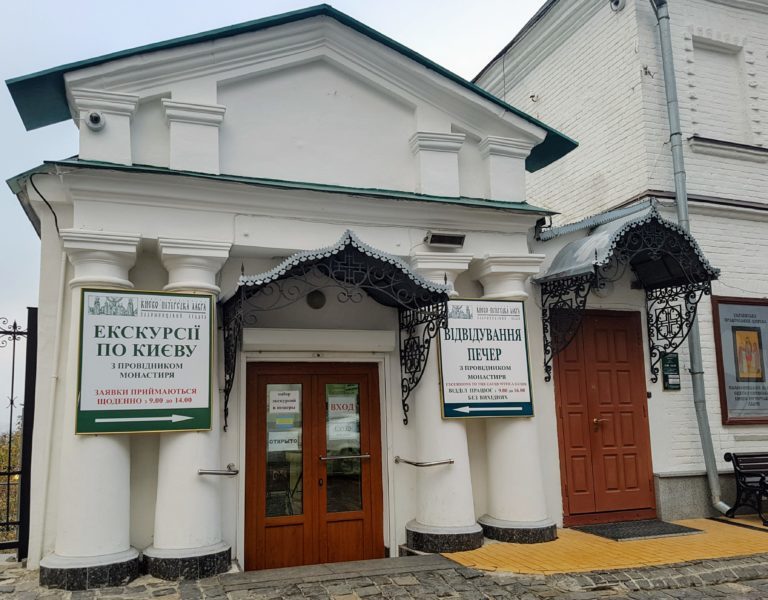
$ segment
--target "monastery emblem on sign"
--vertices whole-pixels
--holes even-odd
[[[134,298],[119,296],[94,296],[89,299],[88,314],[93,315],[128,316],[138,316],[138,309],[134,302]]]
[[[472,308],[468,305],[462,304],[451,304],[449,307],[448,319],[473,319],[474,316]]]

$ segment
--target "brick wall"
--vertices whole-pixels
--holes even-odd
[[[506,56],[486,72],[480,82],[496,94],[578,140],[581,146],[561,161],[527,177],[528,201],[561,212],[555,222],[571,222],[620,204],[648,189],[674,191],[665,94],[656,22],[648,0],[628,0],[623,11],[612,13],[607,3],[562,0]],[[764,12],[742,10],[715,0],[678,0],[670,3],[674,53],[684,139],[718,130],[703,123],[718,102],[702,103],[700,96],[714,80],[704,61],[696,62],[696,45],[726,48],[740,64],[745,106],[731,107],[746,114],[746,143],[764,146],[768,105],[764,89],[768,84],[768,3]],[[691,222],[694,234],[711,262],[722,271],[721,281],[713,283],[715,295],[768,298],[768,212],[699,205],[691,204]],[[663,392],[661,383],[650,387],[654,397],[649,401],[655,472],[704,471],[687,368],[689,364],[685,342],[679,350],[683,385],[681,392]],[[768,204],[768,164],[754,155],[694,152],[685,141],[688,193]],[[730,467],[721,458],[727,450],[745,451],[768,448],[768,426],[722,426],[710,301],[705,298],[699,309],[708,409],[716,454],[721,468]]]

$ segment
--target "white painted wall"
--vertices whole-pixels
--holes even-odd
[[[416,128],[414,106],[384,94],[324,59],[284,70],[268,73],[252,79],[243,79],[224,84],[219,88],[218,101],[227,107],[227,114],[221,129],[221,172],[231,174],[374,188],[414,190],[416,176],[408,140]]]
[[[484,198],[494,189],[506,200],[526,200],[522,167],[526,151],[543,140],[544,130],[330,19],[313,19],[254,33],[107,63],[66,74],[66,88],[76,117],[84,110],[103,110],[108,122],[102,131],[80,130],[86,158],[160,167],[188,165],[205,172],[355,187],[429,192],[435,182],[454,181],[452,194]],[[467,234],[462,252],[480,260],[489,254],[528,254],[527,233],[540,215],[434,203],[207,180],[173,175],[68,169],[59,175],[35,179],[59,215],[60,226],[78,230],[141,234],[139,255],[129,277],[137,289],[160,290],[169,280],[159,256],[157,238],[232,243],[231,253],[216,282],[226,294],[234,290],[241,269],[250,274],[266,271],[294,252],[333,245],[348,228],[376,248],[403,258],[430,250],[423,242],[429,229]],[[385,540],[394,554],[405,538],[405,526],[418,512],[417,470],[392,463],[395,455],[419,459],[415,427],[402,424],[399,351],[345,347],[346,329],[397,333],[397,312],[367,299],[359,305],[340,305],[330,293],[327,307],[315,312],[302,302],[262,317],[260,328],[323,331],[329,342],[326,350],[296,348],[268,354],[246,347],[230,401],[229,430],[221,436],[221,465],[193,465],[211,469],[235,462],[242,475],[220,481],[223,506],[223,536],[240,560],[243,546],[245,360],[372,360],[380,366],[382,402]],[[76,383],[76,373],[54,368],[56,330],[71,331],[69,281],[71,276],[46,207],[34,204],[43,222],[38,407],[33,474],[33,526],[30,567],[54,549],[60,471],[77,467],[59,464],[59,450],[63,437],[73,435],[71,424],[62,420],[64,398]],[[158,471],[159,435],[131,435],[131,544],[142,550],[153,543]],[[469,452],[477,517],[487,511],[486,488],[491,472],[485,461],[485,433],[481,422],[470,425]],[[547,453],[548,480],[557,480],[557,463],[551,460],[553,410],[544,404],[537,411],[542,453]],[[534,300],[528,302],[534,388],[540,378],[540,324]],[[456,287],[464,297],[481,297],[483,287],[466,272],[458,277]],[[559,494],[548,496],[548,508],[555,519],[559,514]],[[204,140],[203,147],[185,147],[184,139]],[[218,351],[219,382],[223,381],[223,353]]]

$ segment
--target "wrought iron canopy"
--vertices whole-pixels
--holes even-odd
[[[698,303],[703,296],[711,294],[711,281],[718,278],[719,270],[711,265],[692,236],[678,225],[663,218],[658,211],[654,200],[631,207],[601,214],[579,223],[548,231],[540,238],[546,240],[588,228],[589,234],[567,244],[558,252],[547,272],[534,280],[541,286],[545,360],[545,380],[551,379],[553,357],[568,345],[579,329],[590,291],[605,289],[609,283],[619,280],[629,269],[646,293],[647,320],[652,382],[658,379],[658,364],[664,354],[674,351],[685,340],[695,316]]]
[[[225,357],[225,431],[228,412],[228,402],[234,381],[238,352],[241,346],[243,328],[256,326],[263,312],[283,308],[306,297],[315,290],[332,291],[339,302],[359,303],[366,294],[379,303],[398,310],[401,333],[400,340],[402,398],[405,424],[407,420],[409,395],[421,379],[429,352],[431,341],[447,323],[447,303],[450,286],[429,281],[415,272],[402,260],[365,244],[352,231],[346,231],[336,245],[295,254],[267,272],[257,275],[240,277],[236,292],[221,302]]]

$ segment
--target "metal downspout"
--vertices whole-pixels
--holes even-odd
[[[650,0],[658,21],[665,89],[666,93],[674,176],[678,222],[683,229],[690,231],[687,194],[678,99],[673,57],[672,42],[668,4],[667,0]],[[687,338],[691,365],[689,371],[691,375],[694,405],[713,508],[724,514],[731,507],[721,500],[721,489],[707,411],[699,328],[697,315],[693,321]]]

